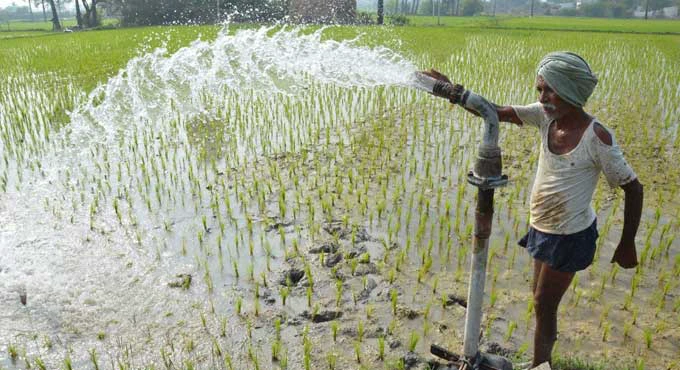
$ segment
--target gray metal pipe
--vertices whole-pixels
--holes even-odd
[[[478,352],[479,339],[480,333],[484,293],[489,240],[492,224],[494,188],[484,189],[480,188],[478,191],[478,200],[475,215],[475,225],[473,243],[473,248],[471,256],[471,270],[469,282],[468,301],[465,324],[464,339],[464,356],[467,358],[475,358]]]
[[[462,94],[461,105],[468,109],[475,111],[484,119],[484,133],[482,139],[482,141],[479,146],[480,150],[492,150],[499,149],[498,145],[499,131],[499,119],[495,105],[489,102],[483,97],[467,90]]]
[[[482,140],[478,148],[477,159],[473,169],[473,173],[476,178],[487,180],[497,180],[501,178],[502,174],[502,167],[501,150],[498,145],[499,137],[499,119],[495,105],[489,102],[484,98],[468,90],[462,94],[460,105],[467,109],[477,112],[484,120],[484,130]]]
[[[429,91],[433,94],[447,99],[482,117],[484,121],[484,131],[482,140],[479,146],[473,170],[468,176],[468,181],[479,189],[475,217],[475,224],[467,306],[464,336],[464,357],[473,363],[472,369],[480,369],[482,363],[495,363],[498,369],[512,369],[512,364],[506,359],[493,357],[479,352],[479,343],[489,241],[492,225],[494,188],[506,185],[507,177],[502,175],[501,149],[498,145],[499,137],[499,119],[496,106],[479,95],[464,89],[462,85],[436,79],[424,74],[416,74],[416,82],[419,87]]]

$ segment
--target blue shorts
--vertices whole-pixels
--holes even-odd
[[[550,234],[539,231],[531,226],[528,232],[518,243],[520,246],[525,247],[532,257],[545,263],[553,269],[563,272],[574,272],[586,269],[592,263],[596,249],[596,241],[599,236],[597,229],[597,219],[587,228],[574,234],[562,235]]]

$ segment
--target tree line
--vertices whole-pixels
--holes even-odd
[[[287,15],[291,0],[25,0],[28,4],[28,10],[33,19],[32,8],[42,8],[44,20],[50,13],[54,31],[62,30],[58,9],[62,9],[64,4],[74,2],[76,23],[78,28],[92,28],[101,25],[100,9],[104,8],[108,14],[120,15],[122,26],[136,26],[195,23],[199,24],[219,22],[228,19],[238,22],[270,22],[284,19]],[[614,17],[630,17],[637,6],[647,10],[660,9],[665,6],[680,5],[680,0],[598,0],[590,2],[583,2],[579,8],[569,7],[560,7],[558,3],[569,3],[573,0],[551,0],[547,2],[536,0],[466,0],[372,0],[377,8],[377,24],[383,24],[385,14],[400,15],[417,15],[468,16],[482,13],[495,14],[497,2],[501,12],[513,12],[513,9],[530,9],[530,15],[539,14],[555,14],[567,16]]]
[[[651,12],[670,6],[680,6],[680,0],[546,0],[444,0],[377,0],[378,13],[394,15],[416,15],[467,16],[479,14],[495,15],[497,11],[499,13],[522,15],[550,15],[623,18],[632,17],[635,10],[640,9]],[[371,0],[358,0],[364,9],[375,3]],[[571,4],[571,6],[561,6],[565,4]]]
[[[28,4],[28,14],[33,20],[33,8],[42,8],[45,21],[49,14],[54,30],[59,32],[62,28],[59,14],[63,9],[63,3],[74,3],[74,13],[77,28],[93,28],[101,25],[101,9],[104,8],[108,15],[118,15],[121,19],[121,24],[125,26],[136,26],[191,23],[202,24],[220,22],[227,18],[239,22],[259,22],[274,21],[282,19],[286,16],[289,0],[26,0]]]

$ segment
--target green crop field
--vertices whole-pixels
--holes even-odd
[[[51,21],[35,21],[25,20],[17,21],[13,20],[8,22],[9,21],[0,22],[0,32],[16,32],[23,31],[42,32],[51,31],[53,26]],[[76,19],[62,19],[61,24],[63,28],[72,28],[76,27],[77,23]],[[106,18],[102,20],[102,26],[107,27],[117,26],[119,23],[118,19],[110,18]],[[0,33],[0,37],[3,35]]]
[[[406,27],[313,27],[297,32],[291,27],[232,26],[228,34],[213,26],[148,27],[66,33],[0,31],[0,230],[0,285],[8,288],[0,294],[0,369],[56,368],[347,369],[405,368],[404,354],[412,350],[424,368],[431,342],[461,352],[465,309],[455,302],[466,295],[476,192],[466,181],[481,134],[480,120],[442,100],[383,78],[410,61],[415,69],[435,68],[498,104],[527,104],[535,101],[535,67],[543,55],[554,50],[573,50],[589,61],[600,81],[586,109],[610,128],[645,188],[645,207],[636,242],[640,267],[626,271],[609,263],[622,229],[623,193],[601,180],[593,200],[600,234],[594,265],[577,275],[560,308],[555,363],[557,369],[680,369],[680,239],[677,157],[680,149],[680,27],[678,22],[542,18],[442,18],[443,27],[434,27],[437,18],[417,17]],[[538,134],[531,129],[505,125],[501,129],[504,171],[511,183],[496,192],[484,307],[482,348],[502,348],[515,361],[530,359],[534,324],[529,282],[533,271],[529,256],[515,244],[527,229],[529,196],[538,157]],[[328,65],[347,72],[334,80],[320,78],[337,72]],[[354,55],[381,55],[375,61]]]
[[[676,20],[642,19],[585,18],[573,17],[553,17],[549,16],[523,17],[502,16],[492,17],[442,17],[422,16],[409,17],[410,23],[417,26],[437,26],[476,28],[511,29],[540,30],[556,30],[576,32],[592,32],[625,33],[680,34],[680,21]]]

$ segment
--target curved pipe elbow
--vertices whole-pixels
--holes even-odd
[[[495,105],[494,105],[481,96],[467,90],[464,94],[461,102],[461,106],[479,113],[484,120],[484,132],[482,140],[480,144],[480,150],[494,150],[499,149],[498,145],[499,135],[499,117]]]
[[[501,150],[498,145],[499,137],[499,119],[496,106],[488,101],[484,98],[470,91],[466,91],[463,95],[460,104],[467,109],[477,112],[484,120],[484,130],[483,137],[478,149],[477,158],[473,170],[474,177],[481,179],[502,179],[502,165]]]

